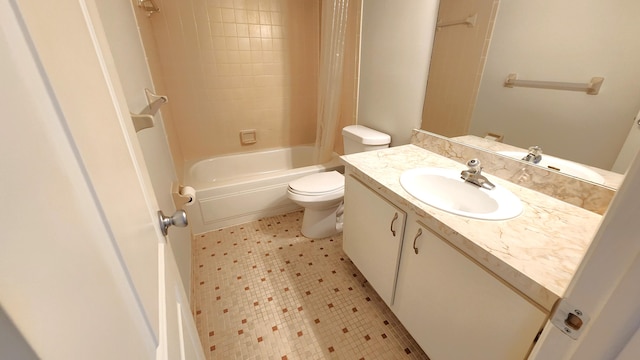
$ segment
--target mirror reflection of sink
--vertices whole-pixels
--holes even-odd
[[[505,188],[498,185],[491,191],[466,182],[460,178],[460,170],[426,167],[407,170],[400,177],[400,182],[403,188],[410,194],[426,204],[451,213],[471,218],[486,220],[507,220],[520,215],[523,209],[521,201],[515,195]]]
[[[600,174],[580,164],[570,161],[544,154],[542,154],[542,159],[538,165],[548,169],[558,171],[562,173],[580,178],[589,181],[600,184],[604,184],[605,180]],[[499,151],[496,153],[520,160],[526,156],[528,152],[514,151]]]

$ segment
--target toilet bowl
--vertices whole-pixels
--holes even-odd
[[[332,236],[342,231],[342,215],[344,191],[344,176],[336,171],[331,171],[309,175],[289,182],[287,197],[305,209],[301,232],[306,237],[316,239]],[[377,131],[361,125],[351,125],[344,128],[342,132],[345,154],[382,149],[389,146],[391,139],[389,135]]]
[[[289,183],[287,194],[289,199],[305,209],[301,232],[306,237],[316,239],[331,236],[341,231],[341,224],[336,220],[339,215],[338,211],[343,200],[344,194],[344,176],[340,173],[336,171],[330,171],[310,175],[294,180]]]

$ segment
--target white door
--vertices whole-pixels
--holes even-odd
[[[147,42],[155,42],[154,38],[149,38],[152,19],[148,17],[147,12],[137,5],[137,0],[130,1],[95,0],[100,18],[122,89],[129,109],[136,114],[149,105],[145,89],[157,92],[151,77],[146,55],[141,39],[143,32],[147,34]],[[177,177],[164,127],[164,116],[168,106],[163,106],[154,118],[154,126],[138,132],[137,137],[159,206],[167,214],[173,213],[176,208],[169,190],[177,181]],[[173,228],[168,237],[168,242],[175,257],[185,290],[189,293],[191,269],[191,230],[187,228]],[[153,52],[148,55],[153,58]]]
[[[53,359],[88,358],[157,359],[203,358],[202,352],[173,257],[158,229],[156,217],[157,205],[128,114],[119,85],[114,79],[114,71],[94,5],[91,1],[63,1],[40,3],[1,0],[0,5],[0,112],[2,121],[0,222],[3,235],[0,246],[0,303],[15,327],[40,358]]]
[[[640,352],[640,328],[638,328],[631,339],[620,353],[617,358],[617,360],[633,360],[637,359],[638,355]]]
[[[597,359],[628,359],[631,353],[639,348],[636,332],[640,325],[640,242],[640,223],[637,218],[640,213],[640,157],[637,153],[628,170],[624,181],[618,190],[584,259],[569,286],[565,295],[566,301],[589,316],[591,321],[582,326],[582,334],[574,341],[553,325],[547,324],[530,357],[535,360],[564,359],[586,360]],[[636,353],[630,358],[639,359],[640,354]]]

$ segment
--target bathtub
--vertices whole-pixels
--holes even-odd
[[[286,148],[269,149],[253,152],[226,155],[187,163],[185,167],[185,179],[184,184],[194,187],[196,191],[196,201],[186,208],[193,233],[198,234],[259,219],[263,217],[277,215],[296,210],[301,208],[287,198],[287,185],[292,180],[313,173],[334,170],[342,172],[344,168],[340,163],[337,155],[327,164],[313,165],[314,147],[309,145]]]

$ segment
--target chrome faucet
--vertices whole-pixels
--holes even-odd
[[[542,157],[542,148],[539,146],[533,146],[528,148],[529,152],[526,156],[521,159],[522,160],[533,163],[533,164],[537,164],[541,161]]]
[[[472,159],[467,162],[468,169],[461,172],[461,178],[465,181],[480,187],[490,190],[496,187],[495,185],[489,181],[486,177],[481,174],[482,169],[480,161],[477,159]]]

